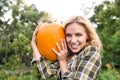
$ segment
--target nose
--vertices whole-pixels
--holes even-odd
[[[73,43],[77,41],[74,35],[73,37],[72,35],[71,40],[72,44]]]

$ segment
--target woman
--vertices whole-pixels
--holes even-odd
[[[62,47],[59,46],[57,42],[56,45],[58,49],[58,51],[57,51],[53,48],[52,47],[53,52],[57,55],[58,61],[56,62],[51,62],[42,57],[41,56],[39,53],[35,43],[35,35],[34,35],[33,36],[32,42],[31,44],[34,52],[34,56],[37,62],[37,65],[40,72],[44,79],[47,79],[53,75],[56,74],[58,75],[58,79],[61,80],[95,80],[97,76],[99,70],[101,66],[101,59],[100,52],[102,45],[100,40],[94,28],[93,28],[88,20],[81,16],[73,16],[73,17],[66,21],[65,26],[64,24],[65,29],[65,33],[66,39],[61,39],[61,41]],[[34,34],[36,33],[37,31],[37,29],[36,29]]]

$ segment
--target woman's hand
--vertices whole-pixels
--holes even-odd
[[[67,61],[67,55],[68,57],[67,50],[67,46],[65,40],[66,39],[61,39],[61,41],[62,49],[58,43],[56,43],[56,46],[58,50],[57,52],[53,47],[52,49],[55,54],[56,54],[59,61]]]
[[[58,43],[56,43],[56,44],[58,51],[57,51],[53,48],[52,47],[53,52],[57,55],[60,67],[61,73],[63,74],[68,71],[68,66],[67,55],[68,57],[67,51],[68,53],[67,46],[65,40],[66,39],[61,39],[62,48],[61,49]]]
[[[31,44],[33,51],[33,57],[38,61],[39,61],[41,56],[38,50],[36,43],[36,34],[38,31],[40,27],[40,25],[38,25],[33,33],[32,40],[31,39]]]

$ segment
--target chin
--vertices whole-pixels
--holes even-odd
[[[72,50],[73,53],[79,53],[81,51],[79,50]]]

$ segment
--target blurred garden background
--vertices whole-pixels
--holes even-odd
[[[31,64],[32,56],[32,51],[30,43],[31,42],[32,34],[35,28],[41,21],[43,22],[47,22],[50,20],[57,22],[57,20],[51,17],[49,13],[44,11],[39,11],[34,4],[30,5],[26,5],[22,0],[0,0],[0,80],[42,80],[35,64]],[[93,23],[97,25],[96,30],[99,35],[101,40],[102,40],[103,45],[103,49],[101,53],[102,55],[102,62],[103,64],[98,76],[98,80],[120,80],[120,0],[104,0],[103,3],[96,6],[94,6],[94,14],[89,18]],[[6,19],[6,14],[8,14],[8,12],[11,12],[11,14],[7,15],[7,16],[11,17]],[[53,77],[49,80],[54,80],[54,77]]]

